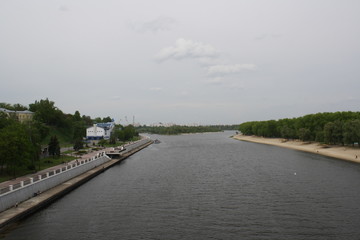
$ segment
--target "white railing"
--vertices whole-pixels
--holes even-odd
[[[56,175],[61,174],[75,168],[80,167],[85,164],[87,164],[99,158],[99,157],[106,156],[104,152],[100,152],[93,157],[83,160],[78,160],[75,162],[70,163],[60,168],[43,173],[39,174],[40,175],[30,177],[26,179],[15,184],[9,185],[7,187],[0,189],[0,197],[9,193],[15,191],[33,184],[39,181],[52,177]]]

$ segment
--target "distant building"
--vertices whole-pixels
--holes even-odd
[[[6,114],[10,117],[14,117],[16,119],[20,122],[22,123],[27,122],[32,120],[33,118],[34,113],[30,111],[27,110],[23,111],[17,111],[9,110],[4,108],[0,108],[0,112],[4,112]]]
[[[109,122],[107,123],[99,123],[95,124],[91,127],[87,128],[86,133],[86,139],[89,140],[95,140],[106,139],[110,139],[111,134],[115,126],[115,123],[113,122]]]

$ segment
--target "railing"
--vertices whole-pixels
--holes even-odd
[[[32,184],[57,175],[65,172],[75,168],[91,162],[101,157],[106,156],[106,155],[105,151],[103,151],[90,158],[83,160],[77,160],[76,162],[68,164],[59,168],[37,175],[28,178],[18,183],[11,185],[5,187],[0,189],[0,197],[5,194],[7,194],[10,192],[15,191]],[[128,144],[126,146],[125,144],[126,150],[121,153],[123,153],[128,152],[150,141],[150,139],[149,138],[145,138]]]
[[[3,195],[13,191],[15,191],[19,189],[27,186],[34,183],[54,176],[65,172],[72,169],[89,163],[103,156],[105,156],[105,152],[100,152],[102,153],[98,153],[93,157],[73,163],[67,165],[54,170],[49,171],[35,176],[30,177],[24,180],[12,185],[10,185],[0,189],[0,197]]]

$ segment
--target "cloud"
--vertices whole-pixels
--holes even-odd
[[[59,10],[64,12],[69,11],[69,10],[68,6],[64,5],[60,5],[59,8]]]
[[[153,91],[158,91],[156,92],[160,91],[163,91],[163,88],[157,87],[153,87],[148,90]]]
[[[261,40],[270,39],[280,38],[283,36],[280,34],[270,34],[264,33],[266,34],[262,34],[255,37],[254,40],[261,41]]]
[[[114,101],[122,99],[122,97],[120,96],[112,96],[111,95],[110,100],[114,100]]]
[[[171,30],[171,29],[176,22],[173,18],[167,17],[162,16],[150,21],[144,23],[140,26],[139,31],[145,32],[149,31],[155,33],[162,31],[166,31]]]
[[[213,85],[222,85],[224,82],[224,78],[220,77],[214,77],[216,78],[212,78],[209,80],[207,82]]]
[[[217,57],[218,53],[214,47],[210,45],[199,42],[195,42],[191,40],[187,40],[182,38],[176,40],[175,46],[163,48],[156,56],[157,61],[163,61],[171,59],[179,60],[184,59],[197,59],[210,58]]]
[[[226,75],[239,73],[243,71],[251,71],[256,69],[256,65],[252,64],[234,64],[232,65],[215,65],[208,67],[208,75],[213,76],[222,76]]]
[[[175,19],[168,17],[162,16],[152,20],[144,22],[129,22],[128,25],[134,31],[142,33],[151,32],[155,34],[159,32],[169,31],[173,28],[177,21]]]

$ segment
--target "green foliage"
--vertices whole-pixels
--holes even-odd
[[[116,144],[116,136],[113,134],[112,134],[109,140],[109,144],[113,144],[112,145]]]
[[[120,126],[117,126],[113,134],[111,135],[113,136],[119,140],[124,142],[127,141],[131,140],[133,137],[138,136],[138,134],[134,127],[135,126],[129,125],[123,128],[120,124]]]
[[[95,118],[94,121],[94,122],[99,123],[103,123],[112,122],[112,118],[109,116],[107,117],[106,117],[102,119],[99,117]]]
[[[143,132],[155,134],[172,135],[190,133],[194,133],[213,132],[217,132],[225,130],[236,130],[238,129],[238,125],[222,125],[202,126],[187,126],[173,125],[175,126],[167,127],[154,127],[144,126],[137,128],[138,133],[139,132]]]
[[[13,105],[6,103],[2,102],[1,104],[0,102],[0,108],[3,108],[14,111],[21,111],[28,110],[28,108],[27,107],[22,105],[18,103]]]
[[[30,140],[27,131],[26,126],[17,122],[14,122],[9,125],[1,129],[0,134],[0,173],[6,172],[11,174],[16,178],[17,169],[22,165],[29,165],[31,159],[32,153],[36,150]]]
[[[103,139],[101,139],[100,141],[99,139],[98,145],[102,146],[103,147],[107,144],[107,140]]]
[[[57,136],[52,136],[50,139],[50,141],[48,145],[48,149],[49,155],[53,156],[53,157],[57,156],[58,158],[60,155],[60,144],[57,138]]]
[[[83,148],[84,146],[83,147],[83,143],[82,139],[77,139],[74,144],[73,148],[76,152],[77,151]]]
[[[81,116],[79,111],[75,111],[74,115],[68,114],[64,114],[61,110],[56,107],[54,102],[48,99],[37,101],[29,105],[29,110],[34,112],[33,121],[24,123],[17,122],[16,117],[0,112],[0,175],[7,178],[11,175],[12,177],[27,173],[43,166],[43,161],[40,157],[41,149],[41,145],[49,145],[49,151],[52,156],[58,158],[53,158],[52,162],[57,162],[60,155],[60,143],[63,145],[82,147],[79,144],[86,135],[86,127],[92,125],[94,121],[88,116]],[[0,103],[0,107],[16,111],[27,110],[27,107],[17,104],[12,105],[7,103]],[[102,120],[108,121],[111,117],[107,117]]]
[[[63,128],[69,127],[69,124],[66,117],[61,110],[60,110],[56,107],[55,106],[53,101],[49,101],[48,99],[44,99],[46,100],[35,101],[35,103],[29,105],[30,109],[30,111],[34,112],[34,119],[40,122],[44,123],[48,125],[55,126]]]
[[[276,120],[247,122],[240,124],[239,130],[245,135],[254,135],[266,137],[279,137],[289,139],[299,139],[305,141],[313,141],[324,142],[330,144],[353,144],[360,141],[360,112],[336,112],[334,113],[322,113],[312,114],[301,117],[290,119],[284,119]]]
[[[344,130],[344,141],[346,144],[350,144],[354,145],[355,142],[360,143],[360,120],[358,119],[354,120],[350,120],[345,122],[343,130]]]

